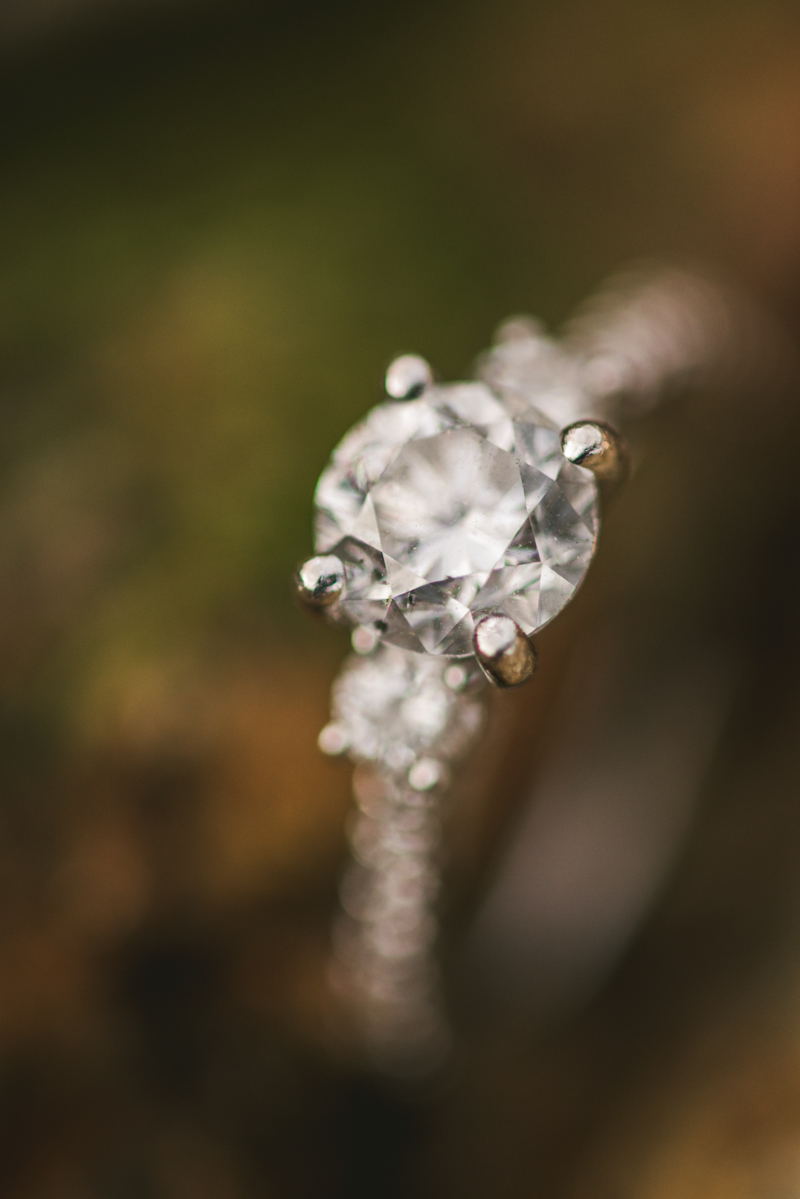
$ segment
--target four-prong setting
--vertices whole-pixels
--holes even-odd
[[[311,557],[301,565],[294,576],[294,588],[297,599],[306,609],[314,613],[330,611],[342,596],[345,586],[345,572],[343,563],[338,556],[330,554]]]
[[[560,611],[574,593],[594,556],[598,526],[598,486],[621,482],[628,463],[621,438],[604,422],[584,419],[560,429],[533,407],[520,410],[519,398],[481,382],[435,384],[429,363],[417,355],[403,354],[390,363],[385,380],[387,397],[344,437],[319,481],[315,495],[317,556],[302,564],[295,577],[296,596],[307,610],[357,627],[353,647],[364,654],[385,643],[412,652],[457,659],[472,658],[474,678],[484,675],[499,687],[517,687],[533,674],[537,659],[529,638]],[[359,644],[369,634],[369,647]]]
[[[600,484],[614,486],[624,481],[628,471],[628,456],[625,444],[617,432],[604,422],[584,420],[569,425],[561,432],[561,448],[566,459],[575,465],[589,469]]]
[[[480,619],[476,625],[474,637],[475,652],[477,660],[490,682],[502,689],[510,689],[521,685],[530,679],[536,668],[536,653],[529,639],[512,618],[502,614],[489,614]]]

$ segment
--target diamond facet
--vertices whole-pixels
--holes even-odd
[[[593,553],[597,527],[597,491],[592,473],[567,461],[561,450],[559,432],[546,418],[514,397],[502,398],[482,382],[429,387],[419,399],[379,405],[343,439],[317,485],[317,553],[335,553],[345,565],[346,586],[339,610],[354,624],[375,628],[383,640],[405,649],[455,657],[471,655],[475,617],[490,611],[507,614],[528,634],[543,626],[564,607],[583,578]]]

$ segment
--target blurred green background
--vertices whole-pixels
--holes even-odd
[[[10,43],[3,72],[2,308],[3,436],[12,506],[36,505],[36,486],[53,488],[63,524],[50,619],[60,624],[56,659],[49,643],[45,670],[61,669],[64,687],[102,688],[124,660],[175,652],[252,622],[307,639],[287,605],[284,580],[309,544],[310,498],[317,473],[342,431],[379,396],[383,365],[397,349],[417,348],[448,378],[466,371],[502,313],[529,309],[556,323],[611,269],[638,255],[719,259],[791,303],[796,231],[785,229],[800,170],[794,142],[797,22],[791,5],[474,4],[162,6],[114,23],[114,4]],[[6,529],[37,517],[19,510],[6,516]]]
[[[327,1021],[323,961],[348,802],[347,770],[317,761],[314,743],[344,638],[305,623],[291,605],[287,579],[310,547],[311,494],[319,472],[339,436],[380,396],[384,366],[397,351],[420,351],[445,378],[462,377],[503,316],[529,310],[556,327],[607,272],[639,256],[714,261],[751,286],[792,324],[800,302],[800,12],[788,2],[434,0],[392,4],[346,2],[42,5],[8,3],[0,24],[0,1120],[0,1190],[11,1199],[153,1199],[466,1193],[455,1169],[435,1167],[437,1127],[453,1155],[477,1133],[455,1103],[427,1123],[419,1106],[361,1089],[340,1064]],[[547,1192],[522,1165],[496,1194],[579,1194],[550,1179]],[[415,1182],[401,1174],[399,1150],[424,1126]],[[590,1193],[689,1198],[677,1185]],[[478,1085],[501,1092],[505,1081],[489,1072]],[[712,1194],[739,1198],[736,1179]]]

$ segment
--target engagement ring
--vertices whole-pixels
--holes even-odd
[[[597,550],[603,496],[625,479],[629,458],[618,428],[649,409],[673,388],[708,377],[739,385],[782,355],[774,349],[779,336],[765,316],[737,293],[702,276],[678,270],[642,270],[622,277],[602,292],[555,341],[531,318],[514,318],[500,327],[493,348],[480,358],[474,381],[440,384],[423,358],[406,353],[391,363],[385,377],[386,397],[338,445],[316,488],[315,554],[298,569],[294,585],[302,604],[352,628],[353,651],[333,687],[331,722],[320,733],[320,749],[353,759],[356,810],[348,829],[353,858],[341,885],[342,910],[334,929],[332,981],[349,1010],[361,1049],[378,1068],[397,1075],[428,1074],[444,1061],[450,1041],[436,958],[441,806],[454,770],[479,737],[484,717],[483,686],[518,687],[533,676],[537,657],[531,638],[560,613],[578,591]]]

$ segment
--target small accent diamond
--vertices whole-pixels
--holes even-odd
[[[334,685],[332,695],[332,722],[326,729],[336,729],[336,748],[328,749],[327,742],[333,743],[335,734],[326,732],[324,749],[328,752],[342,752],[345,748],[356,761],[376,763],[386,770],[403,775],[435,748],[437,759],[451,762],[466,750],[479,730],[483,717],[483,704],[477,695],[454,692],[443,679],[448,667],[447,659],[408,653],[383,644],[371,657],[351,657]]]

